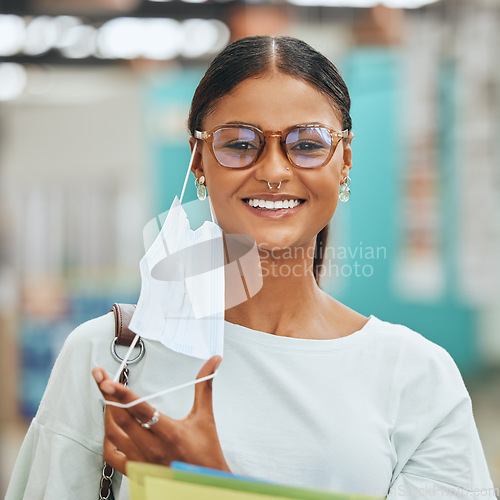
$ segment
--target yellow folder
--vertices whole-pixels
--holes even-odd
[[[248,492],[203,485],[187,483],[171,479],[148,477],[145,481],[144,495],[142,498],[149,500],[253,500],[289,500],[289,497],[280,497]]]
[[[127,462],[127,475],[129,479],[130,500],[201,500],[288,500],[292,499],[307,500],[381,500],[377,497],[355,494],[334,492],[288,486],[229,477],[220,477],[215,470],[215,475],[202,474],[173,469],[166,467],[136,462]]]

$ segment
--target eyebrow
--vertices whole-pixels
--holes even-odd
[[[226,122],[225,125],[245,125],[255,127],[261,129],[261,127],[259,124],[255,124],[239,121],[228,121],[230,122]]]
[[[230,121],[225,123],[225,125],[237,125],[250,126],[255,127],[261,130],[263,130],[260,124],[255,124],[239,121]],[[292,125],[289,127],[285,127],[284,130],[291,127],[298,126],[325,126],[324,124],[316,121],[312,122],[304,122]]]

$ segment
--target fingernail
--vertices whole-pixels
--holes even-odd
[[[92,370],[92,374],[97,384],[100,384],[104,378],[102,372],[98,369],[96,368]]]
[[[115,390],[115,389],[111,384],[110,382],[104,382],[101,386],[100,384],[100,389],[103,393],[107,395],[111,395],[114,394]]]

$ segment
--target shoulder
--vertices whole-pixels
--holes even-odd
[[[426,360],[449,366],[449,367],[456,366],[451,356],[444,348],[428,339],[420,333],[402,324],[393,323],[373,317],[372,334],[376,339],[378,343],[382,344],[385,349],[399,356],[409,356],[419,362],[422,362]]]
[[[111,341],[114,336],[115,324],[114,314],[110,312],[109,313],[85,322],[76,327],[69,335],[65,344],[82,348],[94,344]]]
[[[115,320],[112,312],[85,322],[76,327],[68,336],[58,357],[55,368],[59,365],[69,365],[75,367],[79,365],[91,366],[102,366],[106,368],[115,366],[110,354],[111,341],[114,339],[115,325]]]
[[[461,374],[451,355],[442,347],[428,339],[418,332],[402,324],[391,323],[377,318],[373,318],[372,333],[374,341],[372,345],[386,360],[393,374],[401,380],[417,378],[422,384],[426,382],[438,385],[443,384],[454,386],[463,392],[464,386]]]
[[[379,356],[377,366],[384,366],[392,381],[393,397],[401,402],[405,401],[412,407],[414,412],[433,412],[437,408],[450,408],[460,403],[470,404],[470,397],[458,367],[450,354],[442,347],[431,341],[418,332],[404,325],[392,323],[375,318],[372,331],[374,342],[370,343],[375,356]]]

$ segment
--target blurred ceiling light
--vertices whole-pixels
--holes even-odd
[[[57,39],[54,45],[55,48],[65,48],[71,43],[71,39],[73,36],[71,33],[71,28],[82,25],[82,20],[77,17],[73,16],[66,16],[57,16],[52,19],[52,23],[57,31]]]
[[[386,0],[383,2],[385,6],[395,8],[406,8],[410,9],[415,8],[419,8],[423,6],[438,2],[440,0]]]
[[[152,19],[145,20],[143,25],[144,33],[141,45],[141,51],[143,56],[150,59],[161,60],[166,60],[175,58],[179,53],[183,39],[183,34],[180,23],[172,19]]]
[[[200,57],[208,52],[213,47],[217,44],[219,36],[219,31],[212,21],[200,19],[190,19],[183,22],[182,25],[184,29],[184,41],[181,53],[184,56],[190,58],[195,58]]]
[[[47,52],[54,47],[59,35],[57,27],[53,22],[53,18],[46,16],[34,17],[26,28],[26,38],[23,52],[28,55],[39,55]]]
[[[293,4],[303,6],[349,7],[355,7],[362,8],[373,7],[380,4],[393,8],[417,8],[440,1],[441,0],[287,0]]]
[[[118,11],[127,12],[134,10],[140,5],[140,0],[35,0],[36,6],[38,11],[49,12],[57,14],[70,13],[77,13],[89,15],[97,15],[105,13],[110,13]]]
[[[210,54],[215,54],[219,52],[228,45],[230,41],[231,33],[229,27],[223,22],[219,20],[214,19],[210,21],[217,30],[218,35],[217,40],[210,49],[206,52]]]
[[[189,19],[182,22],[167,18],[144,18],[122,17],[112,19],[106,22],[99,28],[84,24],[80,18],[66,15],[53,17],[45,16],[35,17],[26,25],[22,17],[11,15],[0,15],[0,56],[8,56],[23,52],[30,56],[37,56],[45,53],[52,49],[56,49],[64,56],[70,58],[85,58],[93,56],[105,59],[129,59],[144,58],[154,60],[171,60],[181,55],[188,58],[196,58],[216,53],[226,46],[230,39],[230,31],[227,25],[220,20]]]
[[[116,58],[129,59],[135,58],[140,56],[140,43],[143,33],[142,24],[142,20],[133,18],[123,17],[113,19],[103,24],[99,30],[97,41],[98,56],[112,59]]]
[[[15,15],[0,15],[0,56],[11,56],[17,54],[24,46],[26,35],[25,31],[26,29],[24,20],[20,17]]]
[[[100,28],[97,42],[98,46],[98,57],[130,59],[141,57],[158,60],[166,60],[174,58],[178,55],[184,36],[179,22],[172,19],[117,18],[107,22]]]
[[[7,101],[12,100],[20,96],[26,87],[27,79],[26,71],[22,65],[15,63],[0,63],[0,101]]]
[[[65,37],[66,41],[65,46],[59,49],[62,54],[66,57],[74,59],[83,59],[94,55],[96,48],[96,40],[97,34],[96,29],[91,26],[82,25],[80,26],[75,26],[67,30]]]
[[[289,0],[289,2],[296,5],[305,6],[320,6],[343,7],[372,7],[377,3],[381,3],[374,0]]]

